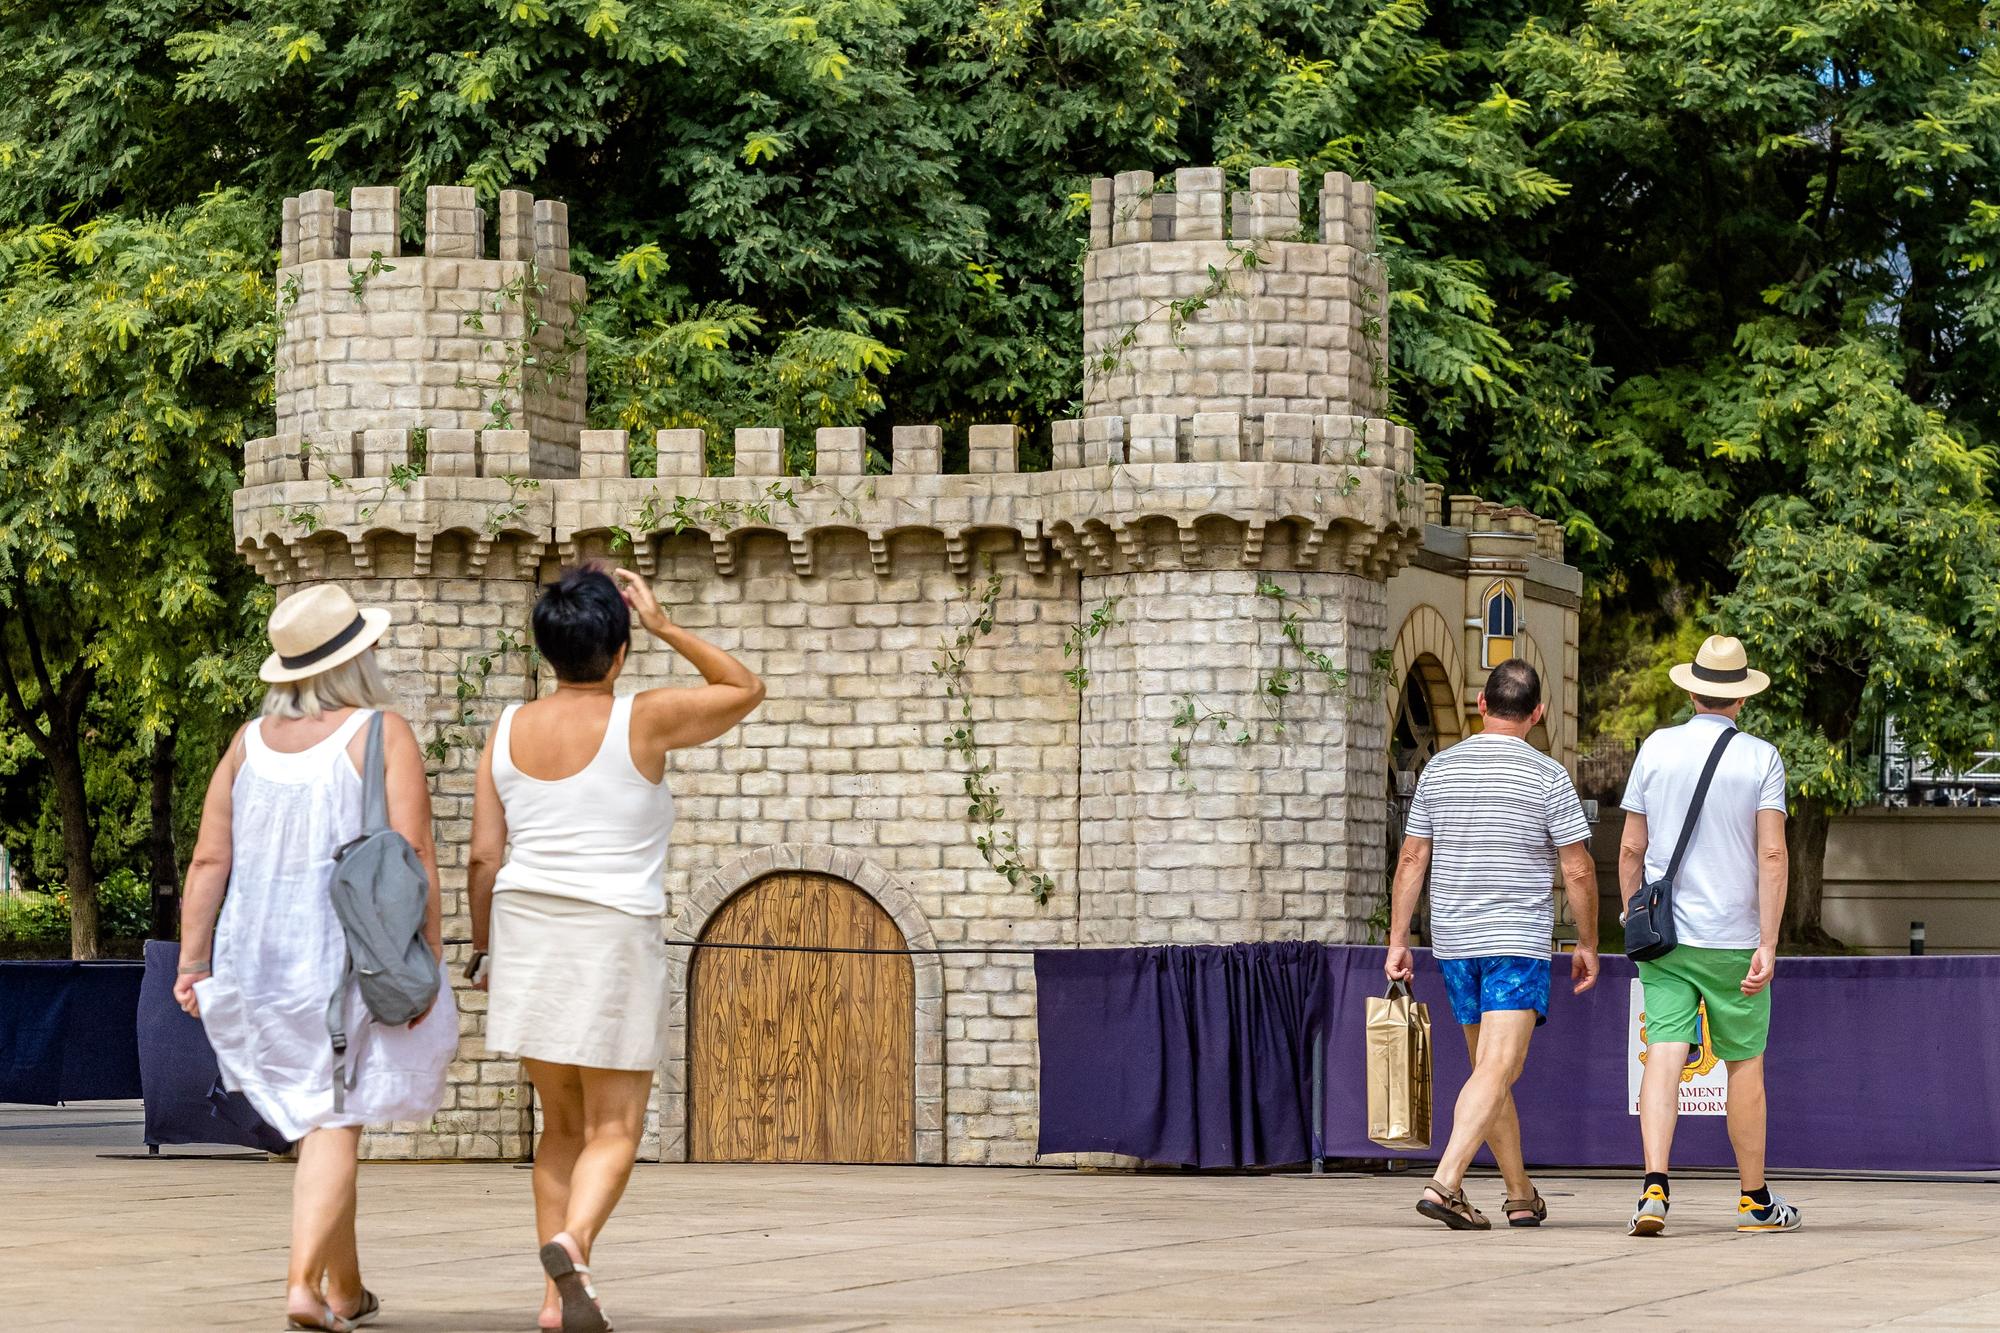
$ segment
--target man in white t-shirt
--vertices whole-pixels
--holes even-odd
[[[1662,957],[1637,964],[1644,995],[1646,1055],[1639,1103],[1646,1176],[1627,1234],[1650,1237],[1664,1231],[1669,1203],[1669,1160],[1678,1111],[1680,1075],[1706,1024],[1711,1049],[1728,1064],[1727,1124],[1740,1178],[1738,1231],[1788,1231],[1800,1226],[1800,1210],[1770,1192],[1764,1177],[1766,1122],[1763,1055],[1768,1035],[1775,953],[1787,888],[1786,773],[1774,746],[1734,729],[1743,702],[1769,686],[1767,675],[1749,668],[1741,642],[1711,635],[1692,662],[1671,668],[1670,679],[1691,695],[1696,715],[1686,724],[1657,731],[1646,740],[1635,761],[1622,803],[1627,815],[1618,862],[1621,893],[1627,908],[1644,886],[1665,879],[1705,766],[1727,736],[1691,838],[1671,884],[1676,947]]]

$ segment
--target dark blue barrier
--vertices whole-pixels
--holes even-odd
[[[66,1101],[136,1098],[142,1093],[135,1018],[143,970],[137,962],[0,961],[0,1102],[52,1105]]]
[[[143,1077],[145,1105],[145,1139],[148,1144],[225,1144],[282,1153],[289,1143],[261,1119],[243,1095],[222,1090],[218,1066],[200,1021],[184,1012],[172,998],[179,957],[178,942],[153,940],[146,943],[144,985],[137,1005],[140,1067]]]

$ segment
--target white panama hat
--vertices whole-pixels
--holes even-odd
[[[1702,645],[1693,662],[1675,665],[1669,669],[1669,677],[1675,685],[1691,693],[1713,698],[1734,699],[1748,698],[1765,690],[1771,684],[1768,675],[1748,667],[1746,653],[1740,641],[1733,637],[1712,634]]]
[[[278,604],[268,622],[268,636],[274,650],[264,661],[258,675],[266,682],[275,684],[303,680],[358,657],[378,640],[391,622],[391,612],[378,608],[359,608],[348,593],[337,585],[321,584],[299,591]]]

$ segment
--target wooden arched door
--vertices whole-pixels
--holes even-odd
[[[914,982],[912,960],[906,955],[699,948],[691,967],[687,1056],[690,1160],[725,1162],[909,1163],[914,1161]],[[758,879],[722,906],[703,933],[702,942],[901,950],[906,940],[886,912],[860,889],[836,877],[793,871]]]

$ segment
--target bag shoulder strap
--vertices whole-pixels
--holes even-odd
[[[389,828],[386,789],[386,766],[383,737],[383,712],[376,710],[369,721],[363,765],[364,799],[362,822],[362,833],[373,833]]]
[[[1711,750],[1701,775],[1665,876],[1668,882],[1674,882],[1701,813],[1716,770],[1725,750],[1738,731],[1734,726],[1726,728]]]
[[[326,1015],[326,1022],[332,1050],[333,1107],[335,1115],[344,1113],[346,1093],[355,1084],[348,1071],[347,990],[355,971],[350,954],[330,997]]]

